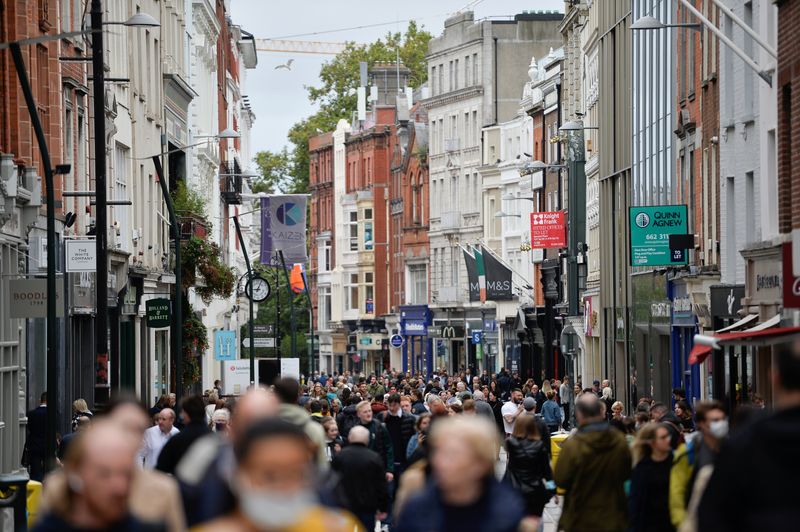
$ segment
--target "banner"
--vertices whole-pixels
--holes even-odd
[[[480,301],[480,294],[476,258],[470,254],[467,250],[462,248],[466,266],[468,281],[468,286],[469,302]]]
[[[498,260],[491,252],[485,250],[482,254],[485,271],[486,281],[486,299],[494,301],[507,300],[513,299],[512,282],[512,271]]]
[[[292,267],[290,275],[290,287],[292,291],[297,294],[303,293],[307,291],[307,286],[304,268],[303,264],[296,263]]]
[[[277,251],[283,251],[285,264],[307,263],[306,244],[306,195],[274,195],[262,198],[261,207],[261,263],[276,266],[281,266],[281,262],[276,256]]]
[[[487,299],[486,280],[485,267],[483,258],[483,254],[479,247],[475,247],[474,251],[476,262],[476,267],[478,279],[479,293],[479,298],[481,302],[485,302]]]

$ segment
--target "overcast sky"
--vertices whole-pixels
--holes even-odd
[[[390,31],[401,31],[406,28],[408,19],[415,19],[436,37],[442,33],[445,17],[473,3],[476,18],[513,15],[526,10],[563,10],[563,0],[406,0],[392,2],[385,0],[231,0],[233,22],[259,38],[289,38],[300,40],[369,42],[383,36]],[[256,118],[252,141],[253,153],[266,149],[276,151],[288,144],[286,134],[293,124],[314,112],[314,107],[309,103],[304,85],[316,85],[321,64],[332,56],[259,52],[258,68],[248,71],[247,84],[242,93],[249,95]],[[275,66],[286,62],[290,58],[294,59],[291,71],[275,70]],[[332,30],[379,24],[389,23],[381,26],[326,33]]]

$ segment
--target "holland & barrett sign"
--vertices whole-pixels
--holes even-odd
[[[162,328],[169,327],[171,323],[171,305],[169,299],[161,298],[148,300],[146,302],[146,322],[149,328]]]
[[[629,213],[630,233],[630,253],[632,266],[659,266],[682,265],[687,264],[686,249],[670,250],[669,239],[671,234],[687,234],[687,205],[666,205],[664,206],[650,206],[630,207]]]

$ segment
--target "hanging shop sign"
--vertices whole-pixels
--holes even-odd
[[[48,299],[46,279],[11,279],[8,283],[8,301],[9,317],[18,319],[41,318],[47,318],[47,303]],[[64,312],[63,297],[63,283],[57,280],[56,287],[56,317],[62,317]]]
[[[171,323],[171,303],[169,299],[163,298],[157,298],[146,301],[146,323],[149,328],[162,328],[169,327]]]
[[[687,226],[688,217],[686,205],[663,205],[661,206],[648,206],[630,207],[629,212],[630,240],[630,258],[632,266],[671,266],[687,264],[687,254],[685,249],[670,250],[670,234],[687,234]]]
[[[234,360],[237,358],[237,351],[236,332],[228,330],[220,330],[214,332],[214,356],[215,360],[225,361]]]
[[[537,212],[531,213],[530,219],[531,248],[536,249],[561,248],[567,246],[566,235],[566,228],[565,215],[563,211],[556,211],[552,212]]]
[[[94,239],[71,239],[65,241],[66,261],[65,259],[66,271],[70,273],[89,272],[96,272],[97,268],[96,253],[96,243]]]

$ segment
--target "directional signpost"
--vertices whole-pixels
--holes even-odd
[[[686,250],[680,249],[670,250],[670,234],[687,234],[687,205],[663,205],[661,206],[648,206],[630,207],[629,213],[630,235],[630,254],[631,266],[667,266],[684,265],[688,263]]]
[[[254,337],[254,347],[259,348],[271,348],[275,347],[275,339],[271,337]],[[249,347],[250,343],[250,336],[242,339],[242,347]]]

